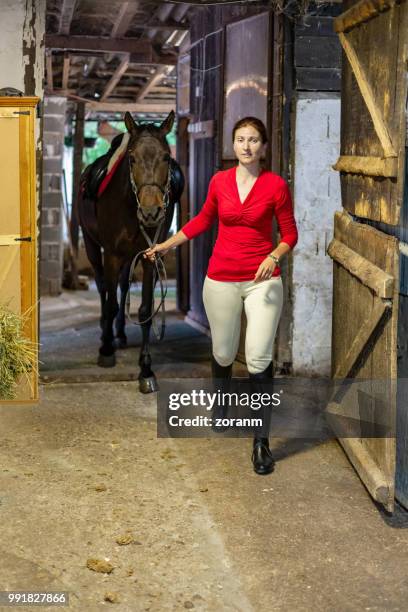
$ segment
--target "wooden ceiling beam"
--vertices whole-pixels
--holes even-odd
[[[134,113],[168,113],[172,110],[175,110],[175,103],[163,102],[165,103],[150,103],[104,102],[97,102],[91,101],[86,104],[87,111],[110,112],[117,112],[124,113],[127,111]]]
[[[167,66],[159,66],[149,80],[141,88],[137,96],[135,101],[138,102],[142,101],[149,93],[155,86],[157,82],[161,80],[166,74],[167,70]]]
[[[76,4],[76,0],[63,0],[61,8],[60,18],[59,25],[59,34],[66,35],[70,34],[70,27],[75,9]]]
[[[45,45],[47,49],[51,49],[70,50],[74,53],[85,55],[91,55],[95,53],[130,53],[130,63],[165,65],[176,65],[177,61],[177,52],[171,53],[157,53],[150,40],[142,40],[131,38],[117,38],[115,39],[107,37],[73,35],[69,36],[61,35],[45,34]]]
[[[52,52],[51,50],[46,53],[46,61],[47,83],[47,88],[48,92],[52,92],[54,88],[53,79],[53,65],[52,56]]]
[[[145,24],[139,25],[136,27],[144,30],[149,29],[154,29],[158,31],[174,30],[181,31],[188,31],[190,28],[189,24],[182,24],[174,20],[167,20],[163,22],[149,22]]]
[[[67,52],[64,56],[63,64],[62,79],[62,90],[66,90],[68,89],[68,85],[70,68],[70,57],[68,53]]]
[[[152,44],[148,41],[129,38],[114,38],[93,36],[67,35],[63,35],[45,34],[45,48],[54,49],[85,51],[95,51],[104,52],[141,54],[147,57],[151,57],[153,53]]]
[[[127,1],[122,3],[120,10],[111,32],[111,38],[119,38],[124,36],[129,28],[129,27],[134,16],[138,10],[140,1],[132,2]]]
[[[106,100],[113,91],[123,75],[126,71],[129,65],[129,55],[125,55],[121,60],[119,64],[114,73],[108,82],[101,97],[100,101],[102,102],[106,101]]]
[[[138,59],[139,58],[132,53],[130,57],[130,62],[133,64],[149,64],[159,66],[173,66],[177,65],[177,55],[161,53],[159,54],[153,51],[153,56],[151,62],[144,62]]]

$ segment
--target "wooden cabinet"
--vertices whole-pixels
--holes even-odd
[[[38,343],[38,336],[37,225],[38,208],[37,199],[35,156],[35,131],[36,109],[39,99],[35,97],[0,97],[0,283],[0,303],[9,307],[13,311],[20,314],[29,312],[24,329],[25,334],[33,343]],[[38,402],[38,354],[36,365],[29,377],[21,377],[18,383],[18,392],[15,402]]]

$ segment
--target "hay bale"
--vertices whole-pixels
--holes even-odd
[[[17,390],[17,381],[21,375],[28,375],[35,368],[37,352],[37,345],[27,338],[24,334],[24,327],[30,315],[30,310],[25,313],[20,315],[10,310],[7,306],[0,304],[0,400],[6,400],[15,399]]]

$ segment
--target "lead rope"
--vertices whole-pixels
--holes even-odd
[[[144,250],[140,250],[135,256],[132,261],[129,272],[129,286],[126,297],[125,309],[128,320],[135,325],[143,325],[152,319],[152,327],[158,341],[163,339],[165,331],[165,298],[167,294],[167,275],[163,261],[160,255],[156,253],[154,262],[156,267],[157,276],[160,284],[161,294],[161,300],[156,310],[146,319],[140,322],[133,320],[130,314],[130,290],[133,278],[134,270],[140,255],[144,253]],[[141,224],[140,228],[143,234],[149,247],[152,247],[156,242],[160,233],[164,219],[157,227],[153,240],[152,242]],[[154,323],[154,318],[161,308],[162,311],[160,332],[157,330]],[[151,308],[154,310],[154,287],[153,285],[152,300]],[[165,286],[163,284],[161,273],[162,271],[163,275]]]

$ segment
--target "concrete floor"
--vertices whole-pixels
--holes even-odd
[[[155,395],[141,396],[133,380],[105,380],[94,375],[95,338],[91,341],[89,326],[95,326],[95,316],[87,321],[78,316],[78,335],[70,335],[67,315],[61,330],[51,322],[59,307],[62,314],[65,297],[43,309],[44,366],[50,377],[42,387],[40,405],[1,406],[2,440],[0,447],[1,590],[64,590],[70,593],[70,610],[98,611],[110,606],[123,612],[195,609],[205,611],[256,611],[265,609],[282,612],[308,611],[405,611],[407,598],[408,516],[400,509],[391,517],[374,504],[336,441],[271,440],[277,462],[275,472],[263,478],[254,474],[250,461],[251,441],[247,439],[157,439]],[[190,336],[190,350],[183,348],[181,362],[190,364],[188,372],[208,370],[208,338],[191,329],[174,312],[168,342],[183,345]],[[156,372],[180,370],[180,364],[172,366],[168,347],[156,355]],[[108,560],[114,568],[111,573],[98,573],[87,568],[88,559]],[[85,361],[88,381],[72,382]],[[133,360],[131,348],[123,359],[122,379]],[[131,534],[133,542],[120,546],[115,539]],[[77,315],[74,302],[68,307],[74,320]],[[117,603],[103,600],[110,592]],[[52,382],[60,371],[62,382]],[[75,343],[84,348],[75,355]],[[57,335],[65,342],[58,348]]]

